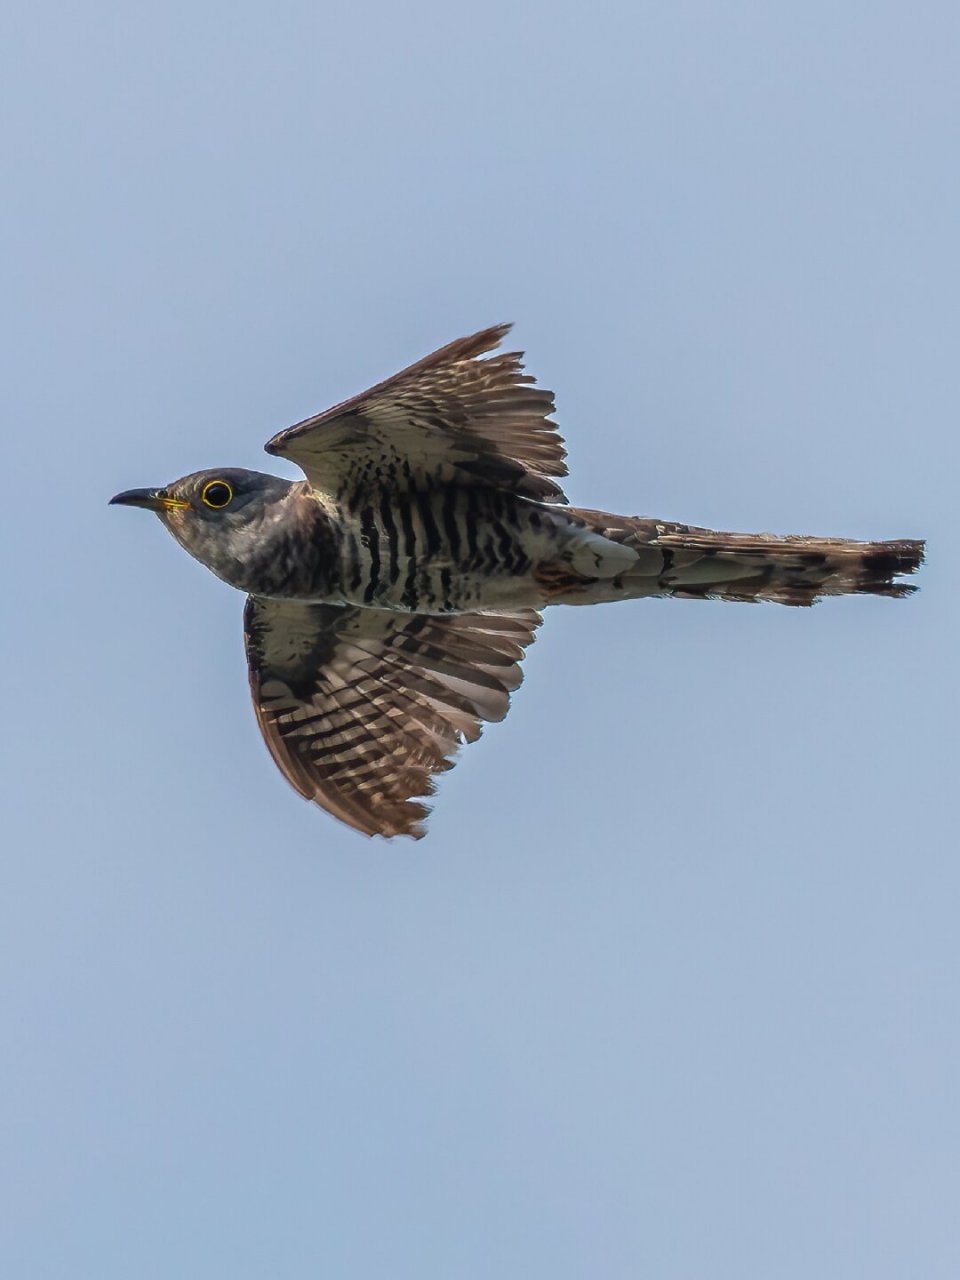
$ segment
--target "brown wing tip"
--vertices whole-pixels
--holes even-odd
[[[416,841],[426,836],[427,832],[426,821],[431,811],[429,807],[414,800],[404,802],[399,806],[392,806],[390,816],[379,815],[374,811],[369,814],[368,822],[355,828],[370,837],[380,837],[386,840],[402,837],[407,837]]]
[[[294,786],[308,800],[353,830],[369,838],[378,837],[389,840],[402,835],[418,841],[427,834],[426,821],[431,811],[429,806],[417,799],[391,800],[379,805],[358,803],[356,797],[320,791],[314,787],[311,791],[302,790],[294,781]],[[428,781],[427,794],[434,790],[432,783]]]
[[[403,371],[404,374],[441,365],[474,359],[497,348],[512,328],[512,322],[505,322],[484,329],[470,335],[459,338],[433,351]],[[523,353],[513,353],[518,357]]]
[[[512,322],[504,322],[484,329],[472,335],[460,339],[449,345],[452,347],[463,346],[462,358],[471,358],[497,348],[513,327]]]

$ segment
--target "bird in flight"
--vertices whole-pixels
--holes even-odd
[[[521,353],[494,353],[511,326],[501,324],[451,343],[369,390],[272,437],[265,451],[297,463],[307,478],[299,483],[234,467],[193,473],[162,488],[118,493],[111,502],[153,510],[183,548],[246,597],[244,628],[251,694],[260,728],[278,768],[299,793],[365,835],[422,837],[435,775],[451,767],[458,746],[478,738],[483,722],[501,720],[522,677],[520,664],[548,605],[582,605],[653,596],[809,605],[821,596],[863,593],[897,597],[914,589],[894,580],[919,568],[923,541],[858,542],[846,539],[732,533],[569,506],[559,481],[567,474],[563,442],[552,419],[554,396],[522,371]]]

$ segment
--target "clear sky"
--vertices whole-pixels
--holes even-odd
[[[0,53],[4,195],[0,202],[3,449],[5,761],[0,941],[0,1272],[19,1278],[366,1277],[395,1280],[950,1277],[960,1276],[960,969],[955,538],[958,473],[960,10],[952,3],[440,3],[25,4],[7,15]],[[443,782],[428,839],[369,843],[298,799],[271,764],[248,706],[238,597],[188,558],[147,514],[108,508],[110,494],[216,464],[276,468],[259,450],[269,436],[461,334],[508,319],[534,373],[557,393],[577,503],[731,528],[931,540],[919,597],[830,601],[810,611],[669,601],[550,612],[511,710]]]

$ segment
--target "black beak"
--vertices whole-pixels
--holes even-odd
[[[110,505],[124,505],[140,507],[157,511],[160,505],[158,491],[154,489],[144,489],[129,490],[119,493],[110,499]]]
[[[156,512],[187,507],[190,504],[183,500],[170,497],[162,490],[144,488],[124,491],[111,498],[109,505],[124,505],[144,508]]]

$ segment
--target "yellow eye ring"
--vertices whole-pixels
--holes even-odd
[[[205,484],[201,493],[201,499],[206,506],[214,510],[221,510],[228,506],[233,499],[234,493],[231,485],[226,480],[219,479],[210,481]]]

